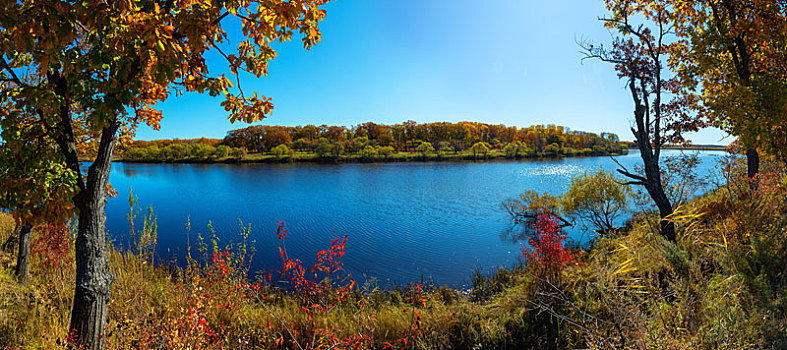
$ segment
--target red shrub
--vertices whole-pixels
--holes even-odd
[[[334,349],[371,349],[375,348],[392,349],[396,348],[403,349],[414,340],[423,337],[421,313],[420,308],[425,308],[427,299],[422,296],[422,284],[416,285],[414,296],[406,298],[412,306],[409,332],[391,342],[386,341],[381,344],[375,341],[373,331],[377,327],[374,313],[359,318],[359,325],[363,325],[361,333],[348,334],[329,324],[318,324],[313,317],[320,313],[329,319],[331,312],[342,303],[347,302],[356,285],[351,275],[343,270],[343,263],[340,259],[344,254],[347,236],[332,238],[330,249],[318,251],[315,264],[308,268],[304,267],[301,260],[290,258],[287,253],[285,241],[288,233],[283,223],[279,223],[277,234],[282,243],[279,250],[283,265],[279,272],[294,288],[295,295],[301,303],[300,309],[310,323],[310,329],[306,333],[314,333],[310,337],[306,334],[299,337],[291,325],[284,325],[288,330],[293,346],[298,348],[315,349],[323,348]],[[357,315],[363,315],[366,311],[361,300],[349,303],[355,304]],[[277,341],[277,346],[284,346],[285,340],[283,334]],[[296,338],[302,339],[300,344]]]
[[[71,261],[70,247],[72,243],[72,237],[67,227],[61,226],[55,226],[51,224],[38,227],[39,234],[37,238],[33,240],[31,247],[33,253],[41,256],[42,260],[41,264],[46,268],[61,268]]]
[[[539,213],[534,225],[536,233],[535,239],[530,239],[530,244],[533,248],[522,247],[522,255],[525,259],[530,269],[540,276],[556,277],[566,266],[576,264],[577,254],[564,246],[566,236],[560,227],[558,219],[550,213]]]

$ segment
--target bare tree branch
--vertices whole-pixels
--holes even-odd
[[[30,87],[25,83],[18,77],[16,73],[10,66],[2,55],[0,55],[0,64],[4,70],[6,70],[11,75],[11,79],[5,81],[9,81],[14,83],[21,87]]]

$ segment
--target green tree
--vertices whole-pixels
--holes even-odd
[[[240,160],[244,158],[247,154],[247,150],[245,148],[241,147],[235,147],[231,148],[229,156],[235,159]]]
[[[144,148],[134,147],[128,147],[123,151],[122,156],[122,158],[126,160],[140,160],[145,158],[145,150]]]
[[[332,150],[333,150],[333,146],[327,139],[323,138],[321,138],[320,142],[315,151],[320,157],[325,157],[331,154]]]
[[[450,152],[454,151],[453,147],[452,147],[450,142],[446,141],[440,141],[439,143],[438,141],[438,146],[437,150],[439,156],[442,156]]]
[[[159,159],[161,151],[159,147],[155,145],[148,147],[145,148],[145,153],[144,151],[145,158],[143,159],[156,160],[154,159]],[[189,147],[189,152],[191,152],[191,150]]]
[[[292,144],[293,149],[303,152],[309,149],[310,144],[309,140],[308,140],[304,138],[297,138]]]
[[[290,155],[291,155],[292,152],[286,145],[282,144],[275,147],[271,150],[271,153],[280,159],[285,156]]]
[[[337,158],[344,154],[345,148],[344,142],[337,142],[332,145],[331,144],[330,153],[332,157]]]
[[[433,146],[430,142],[421,142],[421,144],[416,148],[416,152],[422,153],[421,154],[424,159],[427,159],[428,154],[433,153],[434,153],[435,150]]]
[[[215,152],[215,156],[218,158],[225,158],[229,156],[230,152],[230,147],[229,147],[225,145],[220,145],[216,147]]]
[[[436,150],[439,158],[450,152],[469,150],[474,143],[493,141],[489,148],[502,148],[511,143],[522,143],[521,149],[509,148],[511,152],[517,151],[519,157],[533,155],[532,146],[536,149],[539,155],[543,155],[544,149],[548,148],[552,155],[560,153],[575,154],[585,149],[595,149],[601,155],[621,149],[614,134],[604,133],[600,136],[592,133],[571,131],[561,126],[537,126],[520,129],[498,125],[469,122],[461,122],[454,124],[445,122],[420,124],[409,122],[390,126],[367,123],[348,129],[344,127],[323,125],[318,127],[313,125],[291,127],[281,126],[256,125],[229,131],[221,143],[234,147],[242,147],[261,152],[272,148],[279,144],[285,144],[294,149],[314,151],[319,144],[319,139],[324,138],[332,143],[343,142],[347,152],[355,154],[362,151],[366,145],[379,146],[391,146],[398,151],[407,150],[415,151],[422,142],[429,142]]]
[[[159,159],[162,160],[173,160],[177,159],[174,154],[172,147],[172,144],[160,149],[159,155]]]
[[[369,159],[370,159],[374,158],[377,154],[377,150],[373,147],[369,145],[365,146],[361,152],[362,157]]]
[[[183,159],[185,158],[187,154],[187,150],[185,145],[181,143],[174,143],[171,145],[167,147],[170,148],[171,156],[172,154],[173,159]]]
[[[615,229],[615,223],[627,212],[631,190],[620,183],[612,173],[602,170],[591,173],[585,172],[583,175],[573,178],[569,189],[561,198],[562,212],[571,218],[578,219],[590,224],[598,232],[605,232]]]
[[[390,156],[395,152],[395,149],[393,147],[389,146],[379,147],[378,153],[382,155],[387,159]]]
[[[108,263],[105,236],[107,181],[116,144],[127,141],[141,122],[158,130],[161,113],[153,108],[156,103],[165,100],[171,92],[207,92],[213,96],[224,95],[222,105],[229,114],[230,121],[255,122],[265,117],[274,107],[267,97],[231,90],[233,82],[224,75],[210,75],[204,55],[209,51],[220,53],[226,60],[233,75],[242,69],[259,77],[267,73],[267,64],[276,54],[270,43],[288,40],[298,31],[305,47],[309,48],[321,38],[317,25],[326,16],[322,6],[329,0],[274,0],[262,2],[187,2],[144,0],[134,2],[56,1],[48,2],[0,1],[0,105],[0,119],[4,132],[9,125],[17,125],[21,140],[45,139],[58,155],[50,161],[64,164],[73,178],[73,197],[63,202],[73,204],[79,223],[75,246],[76,266],[75,294],[69,327],[80,345],[91,350],[103,349],[106,343],[104,331],[111,286],[114,279]],[[78,151],[92,140],[96,142],[94,156],[86,173],[81,166]],[[227,34],[230,23],[240,26],[246,38],[231,47]]]
[[[556,143],[552,143],[545,147],[543,153],[543,154],[547,156],[554,157],[559,155],[561,150],[559,145]]]
[[[488,143],[484,142],[476,142],[476,143],[472,145],[471,150],[472,150],[474,159],[477,159],[479,155],[484,157],[486,159],[490,150],[491,150],[491,146]]]
[[[512,158],[518,158],[521,156],[524,146],[521,142],[517,141],[515,141],[508,143],[503,149],[507,157]]]
[[[365,136],[361,136],[363,137],[357,137],[352,139],[350,143],[350,152],[353,153],[357,153],[363,150],[365,146],[369,143],[369,139]]]

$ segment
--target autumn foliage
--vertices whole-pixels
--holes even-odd
[[[278,273],[293,290],[295,298],[300,301],[299,310],[306,318],[309,334],[300,334],[290,325],[285,324],[291,345],[300,349],[365,349],[378,348],[382,345],[384,349],[404,348],[413,340],[423,337],[420,307],[425,309],[427,300],[421,296],[422,284],[415,285],[415,294],[406,298],[412,306],[409,332],[403,334],[398,338],[380,343],[375,338],[374,331],[377,320],[373,313],[364,314],[363,300],[355,301],[361,333],[349,334],[343,332],[341,328],[326,322],[330,320],[331,314],[339,306],[350,302],[351,295],[355,290],[356,283],[350,274],[343,270],[344,264],[342,260],[348,236],[332,238],[329,249],[319,251],[316,256],[316,262],[307,268],[300,259],[290,257],[286,250],[285,240],[289,232],[284,227],[284,223],[280,222],[276,232],[281,244],[278,249],[283,264]],[[285,344],[285,336],[276,340],[279,347]],[[316,319],[319,313],[321,321]]]
[[[476,143],[487,143],[491,148],[502,149],[511,144],[518,146],[517,156],[531,156],[535,154],[555,155],[583,151],[588,154],[593,153],[619,152],[621,147],[615,134],[603,133],[599,135],[594,133],[570,130],[562,126],[548,125],[539,125],[522,128],[473,122],[463,122],[453,123],[443,122],[418,124],[414,120],[398,124],[386,125],[369,122],[349,127],[322,125],[309,125],[292,127],[282,126],[257,125],[229,131],[222,143],[232,147],[242,147],[255,152],[266,152],[279,145],[286,145],[293,150],[317,152],[321,144],[333,146],[339,145],[349,153],[359,153],[367,146],[374,148],[391,147],[397,151],[420,152],[416,149],[423,143],[428,143],[434,147],[433,151],[452,152],[471,149]]]
[[[547,212],[540,212],[533,224],[535,232],[535,237],[530,240],[531,249],[522,245],[522,255],[525,259],[530,269],[539,276],[550,277],[557,277],[565,267],[577,264],[577,254],[573,252],[564,245],[566,238],[566,234],[562,231],[558,218]]]
[[[164,114],[155,106],[170,96],[190,92],[224,96],[223,106],[230,122],[252,122],[261,120],[272,112],[272,100],[256,91],[245,93],[240,85],[240,71],[259,77],[267,75],[269,61],[278,55],[271,44],[290,40],[297,35],[307,50],[321,40],[319,24],[326,16],[326,0],[272,1],[260,2],[166,1],[68,1],[34,2],[0,1],[0,118],[1,158],[36,158],[31,162],[1,162],[0,183],[14,183],[9,191],[0,191],[0,208],[20,210],[21,221],[30,222],[38,216],[22,215],[33,209],[50,208],[78,216],[79,225],[75,245],[76,276],[70,329],[74,330],[79,344],[94,350],[104,349],[104,329],[114,276],[110,270],[105,243],[105,203],[104,193],[116,145],[131,141],[139,124],[144,124],[158,130]],[[220,53],[235,81],[223,74],[210,74],[205,56],[209,53]],[[60,169],[49,176],[35,176],[35,180],[45,180],[44,186],[22,180],[50,168]],[[87,173],[82,166],[80,155],[93,155]],[[32,198],[36,204],[32,209],[17,198]],[[228,31],[242,32],[241,39],[230,38]]]
[[[41,256],[41,265],[45,268],[50,268],[61,269],[71,262],[72,257],[71,246],[73,243],[73,233],[68,227],[46,224],[37,228],[39,234],[33,241],[31,247],[31,252]]]
[[[348,236],[332,238],[329,248],[317,252],[312,263],[307,265],[302,259],[288,255],[286,242],[289,232],[280,221],[276,233],[280,243],[278,250],[282,265],[278,271],[260,272],[256,281],[247,274],[254,248],[247,246],[248,228],[241,231],[241,242],[220,247],[216,239],[200,239],[195,248],[200,252],[196,258],[188,254],[186,267],[177,272],[179,281],[169,293],[176,295],[177,304],[165,307],[157,317],[150,314],[124,314],[111,331],[107,346],[114,349],[234,349],[238,341],[244,342],[242,348],[341,349],[371,349],[375,348],[402,349],[423,337],[421,311],[428,305],[421,285],[416,285],[408,296],[399,318],[409,322],[397,332],[387,332],[381,338],[379,329],[382,325],[368,299],[358,290],[356,282],[344,269],[343,256]],[[353,319],[351,328],[344,322],[348,316],[348,310]],[[239,323],[249,328],[238,329]]]

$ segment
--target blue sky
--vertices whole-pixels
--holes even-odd
[[[629,130],[633,106],[622,81],[618,80],[611,66],[595,61],[582,62],[577,40],[609,41],[611,37],[596,18],[605,14],[602,1],[572,0],[533,1],[521,0],[472,1],[468,0],[338,0],[327,5],[327,17],[321,26],[324,40],[307,52],[298,40],[277,46],[280,55],[270,64],[269,75],[260,79],[252,76],[241,76],[244,92],[256,91],[273,99],[274,113],[259,124],[282,125],[326,124],[349,126],[369,121],[388,124],[412,120],[419,122],[450,121],[475,121],[523,127],[538,124],[564,125],[576,130],[617,133],[624,140],[633,139]],[[247,126],[239,123],[230,124],[218,98],[188,93],[158,105],[165,112],[160,132],[142,126],[138,132],[138,139],[224,137],[228,130]],[[733,140],[718,130],[707,130],[690,137],[695,143],[726,144]],[[219,72],[226,68],[220,57],[213,55],[208,59],[212,69]]]

